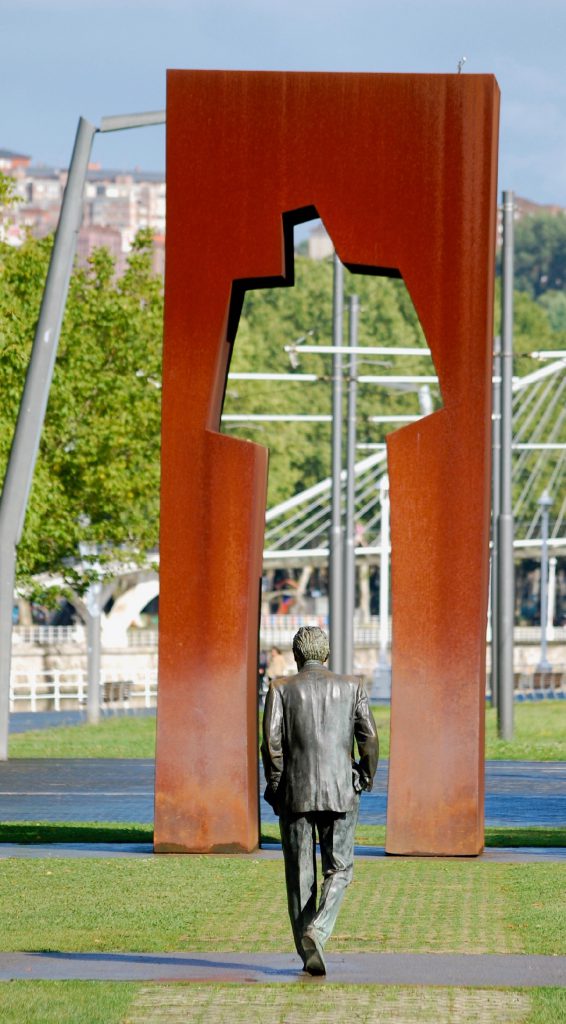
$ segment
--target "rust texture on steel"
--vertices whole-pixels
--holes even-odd
[[[491,355],[498,107],[499,91],[493,76],[174,71],[168,75],[167,126],[167,235],[161,529],[160,664],[154,848],[159,851],[251,850],[258,842],[256,679],[257,630],[268,453],[259,446],[218,433],[228,366],[245,288],[293,284],[292,223],[321,216],[342,261],[353,271],[387,273],[404,278],[426,336],[440,380],[443,409],[389,437],[388,452],[392,502],[393,684],[387,848],[390,853],[476,854],[483,844],[483,728],[490,474]]]

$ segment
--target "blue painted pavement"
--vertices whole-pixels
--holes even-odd
[[[14,759],[0,763],[0,821],[102,821],[151,823],[153,818],[154,761],[149,759]],[[566,826],[566,762],[489,761],[486,765],[486,826]],[[362,796],[360,818],[362,824],[384,824],[386,815],[388,761],[381,761],[379,767],[374,792]],[[273,822],[277,820],[269,806],[261,799],[262,822]],[[263,774],[260,768],[261,793],[264,789]]]

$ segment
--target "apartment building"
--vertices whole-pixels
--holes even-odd
[[[154,230],[155,256],[154,265],[157,272],[162,272],[165,229],[165,178],[162,172],[108,170],[92,163],[88,169],[83,208],[83,219],[77,246],[78,262],[85,262],[93,249],[102,245],[107,246],[115,258],[118,275],[122,272],[133,240],[140,229],[148,227]],[[18,201],[11,211],[4,234],[9,244],[20,245],[28,232],[37,237],[43,237],[56,229],[68,170],[32,164],[30,157],[0,148],[0,170],[14,178]]]

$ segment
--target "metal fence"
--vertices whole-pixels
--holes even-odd
[[[53,626],[39,625],[14,627],[14,642],[16,650],[21,645],[55,646],[70,643],[84,646],[86,642],[85,627],[81,624],[69,626]],[[278,646],[290,646],[294,634],[301,625],[319,625],[323,628],[327,628],[327,620],[325,616],[306,617],[289,615],[285,616],[270,615],[260,617],[260,643],[261,647]],[[354,630],[356,645],[379,646],[379,618],[373,617],[367,624],[356,624]],[[158,630],[151,629],[132,629],[127,632],[126,639],[128,648],[158,647]],[[517,626],[514,630],[514,643],[519,644],[540,644],[541,636],[540,626]],[[566,643],[566,626],[552,628],[547,634],[548,640],[559,643]],[[388,634],[391,642],[391,619]],[[489,629],[486,640],[491,641]]]
[[[79,644],[84,644],[86,640],[85,627],[81,624],[64,626],[39,625],[23,626],[15,626],[13,630],[13,642],[16,649],[20,645],[55,646],[68,643]]]
[[[10,711],[29,710],[33,712],[46,710],[59,711],[75,707],[86,706],[87,688],[86,672],[74,669],[31,672],[16,672],[13,677],[10,690]],[[100,694],[100,705],[109,709],[148,708],[155,707],[157,702],[157,670],[135,670],[127,675],[105,670],[101,673]],[[515,673],[514,680],[515,699],[519,701],[537,701],[545,699],[566,700],[566,666],[557,666],[549,672],[527,672]],[[491,692],[488,676],[487,685],[487,696]]]
[[[515,698],[520,701],[533,701],[547,699],[566,699],[566,666],[557,666],[546,672],[539,671],[514,673],[514,686]]]
[[[86,705],[87,691],[87,673],[81,669],[28,672],[14,672],[10,688],[10,711],[27,710],[50,710],[59,711],[69,707]],[[127,675],[105,670],[101,673],[100,692],[100,705],[150,708],[157,704],[157,670],[135,670]]]

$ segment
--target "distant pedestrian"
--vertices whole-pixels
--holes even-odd
[[[270,655],[267,666],[267,674],[270,681],[285,675],[287,667],[285,660],[279,648],[275,646],[271,648]]]

